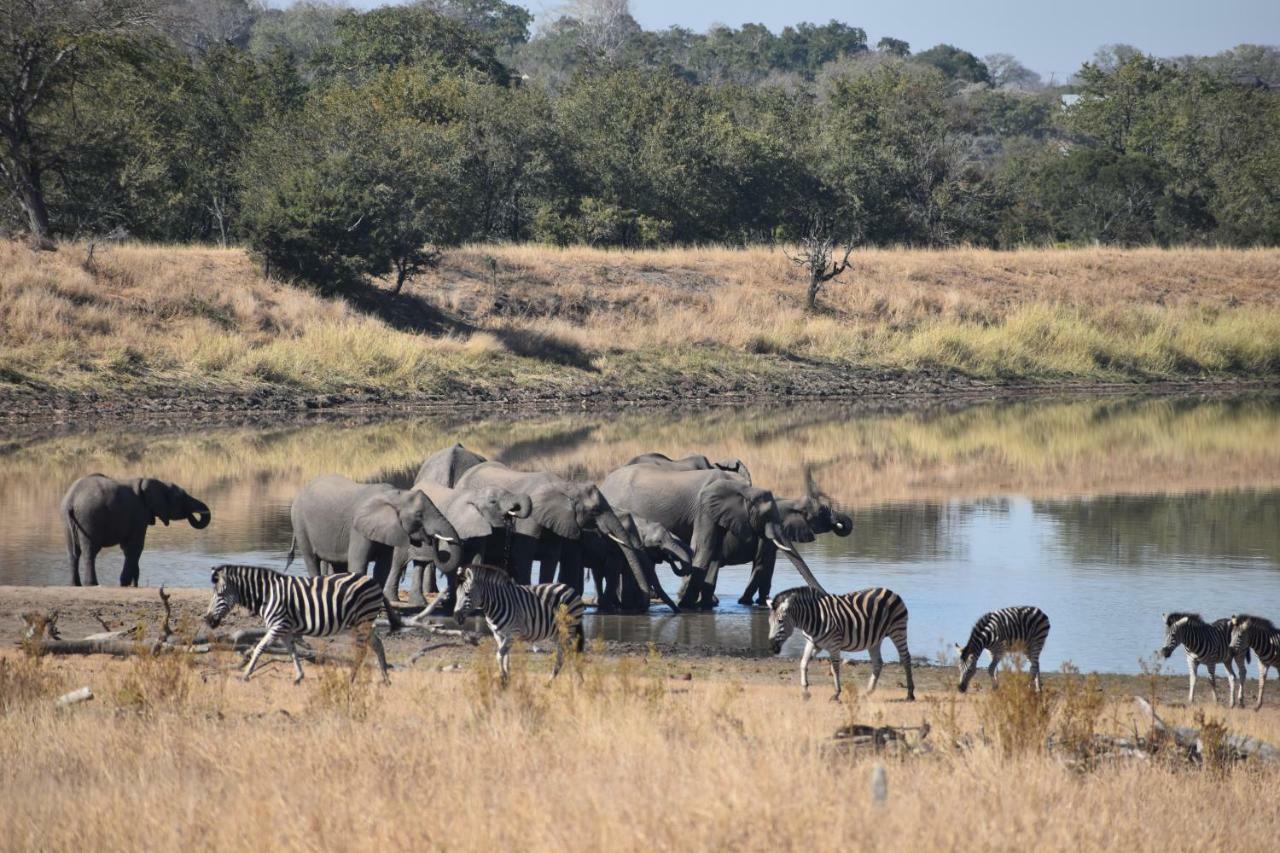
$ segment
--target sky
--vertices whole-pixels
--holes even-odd
[[[887,35],[906,40],[917,51],[946,41],[980,56],[998,52],[1010,53],[1047,78],[1054,74],[1060,81],[1074,73],[1102,45],[1125,42],[1157,56],[1216,53],[1241,43],[1280,44],[1280,0],[1074,0],[1052,4],[1038,0],[918,0],[851,2],[824,0],[631,0],[632,14],[645,29],[663,29],[675,24],[701,32],[716,23],[738,26],[749,21],[763,23],[776,32],[786,25],[807,21],[822,23],[834,18],[866,30],[870,44]],[[559,0],[528,0],[522,3],[540,19],[553,16]],[[381,6],[386,0],[352,0],[354,6]]]

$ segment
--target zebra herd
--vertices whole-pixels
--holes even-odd
[[[402,622],[372,577],[345,573],[314,578],[290,576],[263,567],[224,565],[212,569],[213,595],[204,619],[215,628],[236,604],[264,619],[266,632],[253,651],[242,677],[249,680],[263,651],[278,638],[292,657],[296,683],[304,677],[295,645],[298,636],[327,637],[349,629],[374,653],[384,682],[388,681],[385,651],[373,625],[384,610],[394,631]],[[867,691],[874,691],[883,668],[880,647],[886,638],[893,643],[905,672],[907,701],[914,701],[914,681],[907,637],[908,609],[900,595],[882,586],[834,596],[805,586],[782,591],[769,601],[769,646],[776,655],[794,631],[807,640],[800,662],[800,683],[806,696],[809,688],[808,667],[816,651],[827,651],[837,702],[841,694],[841,653],[867,651],[873,668]],[[552,679],[561,671],[567,640],[582,652],[584,602],[574,587],[559,583],[519,585],[502,569],[480,565],[463,566],[454,614],[459,623],[478,610],[495,638],[501,679],[508,680],[511,641],[550,642],[556,647]],[[1177,612],[1165,614],[1165,640],[1160,652],[1167,659],[1179,645],[1185,649],[1190,679],[1188,703],[1193,703],[1199,665],[1206,665],[1216,703],[1216,666],[1222,664],[1227,672],[1230,706],[1243,705],[1246,667],[1252,653],[1259,659],[1259,686],[1255,709],[1262,706],[1268,667],[1280,667],[1280,628],[1261,616],[1237,615],[1208,624],[1197,613]],[[966,691],[984,650],[990,657],[988,671],[994,688],[1000,659],[1014,649],[1026,655],[1035,690],[1041,691],[1040,656],[1050,631],[1049,617],[1036,606],[1015,606],[987,612],[975,622],[966,645],[956,645],[960,693]]]

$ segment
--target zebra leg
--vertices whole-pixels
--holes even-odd
[[[561,641],[558,638],[555,644],[555,655],[551,677],[548,682],[553,681],[558,675],[562,667],[564,658],[564,649]]]
[[[872,646],[868,651],[872,666],[872,672],[867,690],[868,694],[874,692],[883,669],[883,659],[880,650],[878,646]]]
[[[385,650],[382,642],[374,627],[370,625],[368,640],[368,645],[373,650],[379,667],[383,685],[389,685],[390,681],[388,673],[388,666],[385,654]]]
[[[1229,656],[1224,662],[1224,668],[1227,674],[1229,692],[1228,699],[1228,708],[1234,708],[1236,699],[1235,694],[1236,687],[1235,668],[1232,660]]]
[[[991,656],[991,661],[988,670],[993,690],[998,688],[997,670],[1000,659],[999,655],[992,649]]]
[[[806,645],[802,655],[800,670],[802,691],[805,698],[808,698],[808,690],[809,686],[808,677],[808,668],[811,660],[816,650],[816,646],[811,639],[806,638]]]
[[[257,664],[259,657],[267,646],[274,640],[278,633],[278,628],[273,625],[267,627],[265,634],[255,647],[248,663],[242,676],[243,682],[248,682]]]
[[[1194,703],[1194,697],[1197,680],[1197,675],[1198,663],[1189,655],[1187,660],[1189,675],[1189,694],[1187,702],[1189,706]]]
[[[1218,701],[1216,691],[1216,664],[1208,662],[1207,667],[1211,685],[1211,691],[1213,699],[1213,703],[1216,705]]]
[[[285,634],[283,638],[285,645],[291,656],[295,669],[295,674],[294,685],[299,683],[304,679],[304,674],[300,658],[297,652],[294,634]]]
[[[1040,676],[1039,653],[1033,655],[1029,655],[1029,669],[1033,682],[1035,691],[1037,694],[1041,693],[1042,685]]]
[[[912,665],[912,660],[907,643],[907,638],[904,630],[902,637],[890,636],[898,654],[900,663],[904,669],[907,692],[906,701],[915,701]]]
[[[840,673],[842,663],[839,651],[830,652],[829,665],[835,687],[835,692],[831,699],[834,702],[839,702],[842,689]]]
[[[509,655],[511,640],[508,636],[494,632],[497,648],[496,656],[498,661],[500,673],[500,679],[502,686],[506,687],[509,677]]]
[[[1262,707],[1265,690],[1266,677],[1269,666],[1259,658],[1259,686],[1257,700],[1255,706],[1255,711]]]

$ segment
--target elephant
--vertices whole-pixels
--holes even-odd
[[[623,570],[626,564],[621,548],[613,540],[596,532],[588,532],[583,535],[582,545],[584,566],[592,571],[597,593],[597,609],[603,612],[645,612],[649,606],[649,600],[636,585],[632,576]],[[646,572],[664,562],[669,562],[678,576],[686,576],[692,568],[692,553],[687,544],[662,525],[623,511],[614,511],[632,538],[638,538],[642,545],[641,558],[646,561]]]
[[[664,592],[650,564],[648,572],[640,555],[643,544],[629,536],[597,485],[570,481],[552,474],[517,471],[499,462],[489,461],[458,443],[429,457],[419,471],[419,482],[426,478],[443,485],[470,488],[494,487],[530,496],[532,508],[529,517],[516,520],[512,530],[490,536],[485,545],[485,563],[505,567],[519,585],[532,583],[532,561],[540,561],[540,583],[555,580],[558,566],[560,582],[571,585],[581,594],[584,587],[582,541],[583,532],[595,530],[617,542],[639,587],[646,596],[655,593],[674,611],[677,605]]]
[[[374,561],[374,577],[379,585],[385,585],[392,570],[401,571],[413,548],[423,549],[435,538],[433,561],[444,571],[454,571],[461,563],[462,545],[458,532],[425,494],[416,490],[402,490],[385,483],[362,484],[337,475],[326,475],[311,481],[298,493],[290,508],[294,539],[285,567],[291,564],[297,550],[301,551],[309,576],[320,575],[322,561],[337,571],[353,570],[363,574],[370,561]]]
[[[806,471],[806,495],[801,498],[780,498],[776,501],[783,520],[783,528],[792,543],[811,543],[819,535],[832,532],[841,537],[848,537],[854,528],[852,518],[835,507],[830,497],[817,489],[810,472]],[[767,606],[778,549],[770,542],[762,539],[758,544],[750,580],[738,603],[745,606]]]
[[[426,481],[418,481],[412,488],[425,494],[455,529],[460,539],[462,550],[460,565],[476,562],[482,555],[488,538],[514,520],[528,518],[533,508],[529,496],[491,487],[477,488],[453,488]],[[410,547],[409,560],[411,578],[408,604],[426,607],[423,585],[426,574],[429,592],[436,592],[436,565],[429,549]],[[436,602],[431,611],[452,608],[457,586],[456,571],[446,572],[448,594]],[[386,592],[389,599],[396,598],[403,571],[399,570],[389,573],[386,583]]]
[[[752,483],[750,472],[741,460],[734,458],[728,458],[714,462],[704,455],[696,454],[677,459],[673,459],[659,452],[650,452],[634,457],[625,466],[638,465],[651,465],[668,470],[688,471],[693,470],[722,470],[742,477],[748,484]]]
[[[657,522],[692,544],[693,568],[680,594],[680,607],[710,609],[715,603],[715,586],[721,566],[752,561],[762,539],[768,541],[785,553],[811,588],[823,589],[787,536],[779,508],[771,492],[748,484],[743,478],[720,470],[673,471],[650,465],[637,465],[620,468],[608,475],[602,488],[606,498],[618,508]]]
[[[64,522],[73,585],[97,585],[96,558],[101,548],[119,545],[124,553],[124,564],[120,578],[120,586],[137,586],[140,578],[139,560],[144,547],[147,528],[159,520],[166,526],[173,520],[186,519],[194,529],[205,529],[211,523],[211,512],[208,506],[177,485],[154,478],[112,479],[98,472],[75,480],[63,498],[60,509]]]

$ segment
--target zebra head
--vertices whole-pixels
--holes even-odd
[[[1246,651],[1251,645],[1251,635],[1257,628],[1254,622],[1265,621],[1249,615],[1232,615],[1229,621],[1230,637],[1229,646],[1230,650],[1234,655],[1238,655]]]
[[[211,580],[213,587],[213,595],[204,616],[205,622],[211,627],[217,627],[232,608],[239,602],[238,589],[237,585],[230,580],[226,571],[227,566],[218,566],[211,571]]]
[[[958,689],[960,693],[966,693],[970,681],[976,671],[978,660],[983,650],[981,644],[974,649],[972,641],[964,646],[955,643],[955,649],[957,656],[957,665],[960,675]]]
[[[468,616],[474,608],[472,599],[475,586],[475,575],[471,566],[461,568],[460,581],[456,596],[454,615],[456,621],[459,625],[463,624]]]
[[[1177,647],[1183,643],[1183,632],[1186,627],[1194,622],[1202,622],[1201,617],[1197,614],[1178,612],[1164,614],[1163,618],[1166,627],[1163,645],[1159,651],[1163,658],[1169,658]]]
[[[769,641],[771,652],[776,655],[780,653],[784,644],[794,629],[794,625],[791,610],[795,596],[790,594],[791,590],[780,594],[767,602],[770,610],[769,617]]]

